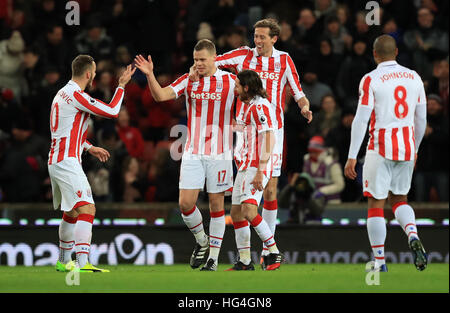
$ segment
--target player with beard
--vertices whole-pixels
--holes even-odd
[[[81,272],[108,272],[110,271],[97,268],[90,264],[88,259],[92,234],[92,226],[96,210],[90,186],[81,165],[81,155],[85,150],[103,162],[107,161],[110,155],[107,150],[93,146],[86,140],[90,114],[106,118],[117,118],[124,96],[124,87],[130,80],[135,71],[130,64],[119,78],[119,83],[111,102],[107,104],[91,97],[83,91],[91,87],[96,74],[96,64],[93,58],[87,55],[79,55],[72,61],[72,78],[64,87],[59,90],[53,100],[50,114],[51,146],[49,154],[48,167],[52,188],[54,210],[60,208],[64,213],[59,228],[59,244],[60,252],[56,267],[57,271],[69,271],[74,269]],[[74,246],[76,254],[76,262],[72,262],[71,255]]]

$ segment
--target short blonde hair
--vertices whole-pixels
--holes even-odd
[[[216,49],[215,45],[211,40],[207,39],[202,39],[198,41],[194,48],[195,51],[199,51],[204,49],[208,50],[211,54],[216,54]]]

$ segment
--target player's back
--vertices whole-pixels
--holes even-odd
[[[362,90],[363,94],[359,104],[373,106],[369,129],[370,137],[368,149],[376,151],[381,155],[386,158],[394,160],[411,160],[414,156],[414,120],[416,105],[420,102],[425,101],[425,97],[422,80],[416,72],[398,64],[396,61],[381,62],[376,69],[366,75],[362,80]]]
[[[77,100],[74,96],[74,92],[82,92],[77,84],[70,80],[65,86],[58,91],[53,100],[51,109],[50,120],[51,139],[52,139],[49,157],[49,164],[57,163],[66,158],[72,157],[77,158],[81,161],[82,146],[86,139],[87,133],[89,113],[80,110],[74,105]]]

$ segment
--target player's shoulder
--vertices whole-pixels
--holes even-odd
[[[214,76],[219,77],[227,76],[227,77],[233,81],[235,81],[237,77],[236,75],[228,71],[227,71],[217,68],[217,70]]]

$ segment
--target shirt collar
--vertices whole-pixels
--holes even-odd
[[[73,85],[78,89],[81,90],[81,88],[75,81],[71,80],[67,83]]]
[[[385,61],[378,64],[377,68],[387,66],[397,65],[398,64],[395,60],[391,60],[389,61]]]
[[[276,57],[280,55],[281,54],[279,50],[278,50],[274,47],[272,47],[272,55],[269,57]],[[255,56],[258,57],[260,56],[255,46],[254,50],[255,52]]]

